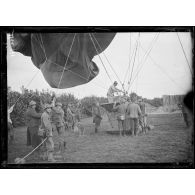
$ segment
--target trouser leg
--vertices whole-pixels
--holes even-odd
[[[138,122],[138,118],[134,118],[134,127],[135,135],[137,135],[138,131],[138,127],[139,123]]]
[[[60,152],[63,156],[64,158],[65,146],[66,148],[65,135],[65,130],[63,125],[62,127],[58,127],[58,131],[59,145],[59,154]]]
[[[125,124],[125,120],[122,121],[122,128],[124,137],[125,135],[125,131],[126,125]]]
[[[52,137],[48,137],[47,142],[46,140],[46,145],[48,157],[48,161],[51,162],[55,162],[56,161],[53,156],[54,146],[53,138]]]
[[[132,118],[130,118],[130,122],[132,135],[133,137],[135,132],[134,131],[134,119]]]

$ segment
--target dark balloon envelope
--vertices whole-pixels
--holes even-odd
[[[24,33],[17,33],[13,35],[13,40],[11,45],[13,50],[21,53],[27,56],[30,56],[34,65],[41,70],[45,79],[51,87],[56,88],[60,88],[62,89],[77,86],[82,84],[87,83],[95,77],[99,73],[99,69],[95,63],[92,60],[95,55],[97,55],[106,49],[113,39],[115,35],[115,33],[53,33],[34,33],[30,34]],[[63,72],[65,66],[65,70],[63,74]]]

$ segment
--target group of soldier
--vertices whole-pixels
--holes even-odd
[[[35,149],[35,154],[40,158],[47,161],[51,162],[55,162],[54,155],[53,156],[54,150],[53,132],[57,130],[58,140],[58,149],[57,153],[61,154],[62,157],[65,158],[65,151],[66,143],[65,138],[66,128],[73,130],[75,126],[75,121],[80,121],[79,104],[74,104],[75,109],[72,109],[71,103],[67,104],[66,112],[62,107],[62,103],[56,100],[56,98],[54,97],[51,104],[46,104],[42,105],[43,109],[43,113],[38,113],[36,110],[36,106],[37,106],[35,101],[30,101],[27,111],[25,112],[25,116],[27,128],[27,145],[31,146]],[[116,118],[118,122],[118,128],[121,135],[125,135],[127,131],[130,131],[132,136],[136,136],[140,131],[144,133],[151,128],[150,125],[147,125],[147,119],[146,106],[142,99],[137,99],[137,95],[133,95],[131,98],[125,95],[116,100],[114,94],[116,92],[121,92],[123,91],[116,88],[117,82],[115,81],[108,91],[107,95],[109,103],[112,103]],[[95,134],[99,131],[102,118],[101,115],[101,111],[99,102],[93,102],[92,109],[93,122],[95,125]],[[12,142],[14,138],[14,133],[11,119],[9,114],[14,110],[14,105],[8,109],[8,142]],[[184,118],[188,126],[188,122],[186,118],[185,112],[181,112],[184,113]],[[39,147],[37,146],[42,145]]]
[[[131,98],[126,95],[120,97],[116,99],[116,98],[113,93],[120,92],[124,92],[116,87],[118,83],[115,81],[110,87],[107,94],[109,104],[110,103],[114,103],[113,108],[113,110],[118,113],[117,114],[118,128],[121,135],[125,135],[125,130],[130,130],[132,136],[137,135],[139,127],[140,127],[142,132],[146,132],[146,128],[147,130],[149,128],[146,123],[146,117],[147,117],[145,104],[141,98],[139,99],[138,100],[136,95],[133,95]]]
[[[33,100],[29,102],[28,107],[25,113],[25,118],[27,129],[27,146],[31,146],[36,149],[34,153],[43,160],[46,160],[50,162],[55,162],[54,155],[53,156],[54,149],[53,132],[57,130],[58,138],[58,149],[57,153],[60,154],[64,158],[65,149],[66,145],[65,138],[66,128],[74,129],[74,119],[80,120],[79,116],[77,111],[73,112],[70,104],[67,105],[67,109],[66,113],[62,107],[62,103],[56,100],[56,98],[54,97],[51,104],[42,104],[43,110],[42,114],[36,111],[37,103]],[[14,108],[14,106],[8,109],[8,143],[13,142],[14,138],[14,131],[11,120],[10,115]],[[65,120],[65,113],[67,121]]]

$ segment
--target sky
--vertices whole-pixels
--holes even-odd
[[[40,70],[35,67],[32,62],[30,57],[27,57],[17,52],[13,52],[10,46],[9,37],[8,35],[7,58],[7,74],[8,84],[13,90],[20,91],[22,85],[29,89],[35,90],[50,89],[58,94],[65,93],[69,93],[74,94],[77,98],[81,98],[93,95],[106,97],[106,94],[109,87],[112,84],[98,56],[100,56],[112,80],[113,81],[117,80],[119,83],[124,81],[125,75],[127,72],[127,78],[125,82],[125,89],[127,90],[133,65],[134,64],[131,81],[133,81],[128,92],[135,92],[140,96],[147,98],[162,97],[162,95],[174,95],[187,93],[191,88],[191,84],[192,80],[190,71],[179,41],[176,33],[172,32],[148,33],[117,33],[113,40],[103,53],[93,58],[93,61],[96,63],[100,70],[99,75],[93,80],[86,84],[67,89],[55,89],[51,88],[44,78]],[[178,33],[188,60],[192,67],[192,43],[190,33]],[[106,60],[105,56],[106,56],[120,80],[119,81]],[[156,41],[151,44],[157,34],[158,34]],[[129,71],[128,71],[129,62],[131,62]],[[149,52],[148,56],[146,55],[145,51]],[[137,50],[135,49],[138,40]],[[135,62],[134,60],[135,52],[136,53]],[[117,88],[121,88],[120,83]],[[140,70],[138,74],[136,73]]]

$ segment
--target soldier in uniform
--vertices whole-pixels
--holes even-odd
[[[125,102],[126,102],[124,98],[121,98],[120,101],[120,103],[115,103],[113,107],[113,109],[117,111],[118,129],[119,128],[120,135],[126,136],[125,135],[126,126],[125,124],[125,120],[127,105]]]
[[[143,114],[139,116],[139,125],[140,125],[142,129],[142,134],[143,132],[146,133],[147,121],[146,107],[145,103],[144,103],[142,98],[141,97],[138,101],[138,106],[139,104],[142,113]]]
[[[54,130],[57,130],[58,134],[59,146],[59,151],[56,153],[60,153],[63,157],[64,159],[65,145],[66,145],[65,138],[65,125],[64,116],[64,112],[62,108],[62,104],[60,102],[56,102],[55,97],[52,104],[52,107],[53,105],[51,115],[52,121],[52,125]]]
[[[132,133],[132,135],[135,135],[136,136],[138,131],[139,117],[142,115],[141,110],[138,104],[134,103],[136,102],[136,96],[133,96],[132,99],[132,103],[128,105],[127,110],[126,112],[129,117],[130,117],[130,121]]]
[[[124,91],[120,90],[117,88],[116,87],[118,84],[116,80],[109,88],[107,94],[108,102],[110,103],[114,103],[114,93],[117,92],[122,92]]]
[[[29,106],[25,114],[27,129],[27,145],[31,145],[34,148],[40,144],[41,143],[41,139],[38,135],[39,125],[40,125],[41,113],[37,113],[35,109],[36,107],[36,103],[35,101],[31,101],[29,104]],[[36,151],[39,152],[39,150]]]
[[[46,104],[45,105],[44,112],[41,117],[41,128],[44,129],[45,133],[45,137],[47,137],[47,139],[43,147],[43,159],[48,158],[46,159],[50,162],[56,162],[56,161],[53,156],[54,148],[53,135],[52,130],[51,113],[52,109],[52,105]]]

